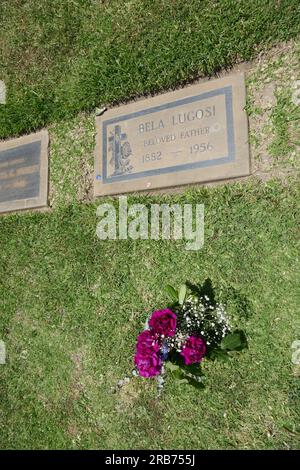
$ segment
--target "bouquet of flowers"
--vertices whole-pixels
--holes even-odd
[[[164,377],[167,369],[181,384],[189,384],[199,388],[203,388],[203,374],[201,368],[201,364],[204,359],[220,359],[225,360],[229,359],[231,351],[239,351],[248,346],[246,336],[242,330],[233,330],[224,305],[215,301],[214,295],[204,294],[202,289],[189,283],[180,286],[178,293],[172,286],[167,286],[167,290],[173,301],[170,308],[154,311],[148,320],[145,329],[138,335],[134,361],[136,370],[135,374],[146,378],[157,377],[159,392],[162,388],[164,383]]]

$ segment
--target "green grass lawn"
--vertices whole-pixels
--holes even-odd
[[[37,129],[59,119],[72,117],[81,110],[90,110],[99,105],[127,100],[134,96],[141,95],[176,86],[199,76],[211,74],[240,60],[246,60],[256,55],[262,48],[295,36],[300,32],[300,5],[298,0],[188,0],[108,0],[26,0],[1,0],[0,11],[0,78],[7,83],[7,106],[0,106],[0,139]]]
[[[205,203],[205,246],[199,252],[186,252],[183,241],[99,241],[95,235],[97,203],[72,205],[49,213],[12,215],[1,219],[0,241],[1,249],[0,280],[0,336],[7,343],[8,363],[0,368],[0,448],[141,448],[182,449],[235,448],[246,449],[299,448],[300,389],[299,380],[291,362],[291,343],[299,337],[300,324],[299,307],[299,186],[297,180],[291,180],[285,185],[274,181],[267,184],[252,182],[207,189],[190,190],[175,197],[131,198],[131,201]],[[150,312],[157,307],[164,307],[168,300],[163,288],[166,284],[180,285],[185,279],[202,283],[208,276],[220,290],[222,299],[227,300],[229,313],[239,316],[239,324],[246,330],[250,348],[235,356],[229,364],[209,363],[204,366],[208,384],[204,391],[177,385],[172,380],[168,382],[161,400],[155,400],[155,386],[152,381],[137,379],[115,394],[110,391],[117,381],[131,372],[136,337]]]

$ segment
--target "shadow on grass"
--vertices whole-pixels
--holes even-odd
[[[235,313],[239,318],[247,320],[251,317],[253,313],[253,309],[251,303],[247,297],[238,289],[232,286],[230,286],[222,291],[222,302],[224,302],[229,310]],[[206,278],[203,284],[194,284],[186,280],[186,285],[192,292],[201,297],[207,296],[210,300],[213,306],[216,306],[216,304],[219,299],[216,293],[216,289],[213,285],[211,278]]]

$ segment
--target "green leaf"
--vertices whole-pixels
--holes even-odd
[[[218,349],[215,349],[210,352],[209,357],[212,360],[219,360],[224,362],[228,362],[230,359],[229,355],[228,355],[227,351]]]
[[[167,285],[165,288],[166,291],[169,296],[173,301],[177,303],[178,301],[178,296],[176,290],[171,285]]]
[[[184,378],[176,380],[177,383],[180,384],[189,384],[189,380],[187,378]]]
[[[234,332],[227,335],[222,339],[221,344],[221,349],[231,351],[236,350],[240,351],[248,346],[247,341],[245,334],[242,330],[235,330]]]
[[[174,378],[178,381],[181,380],[186,379],[186,376],[185,375],[181,369],[180,369],[173,371],[172,374]]]
[[[184,371],[196,376],[200,376],[204,375],[202,372],[200,364],[193,364],[189,365],[185,365],[180,367],[184,370]]]
[[[186,378],[186,375],[184,371],[180,366],[170,362],[171,361],[167,361],[165,366],[172,374],[172,375],[176,380],[177,381],[181,381]]]
[[[173,371],[171,372],[175,371],[179,369],[179,366],[170,362],[171,361],[168,361],[165,363],[165,367],[171,371]]]
[[[186,295],[187,290],[187,286],[184,284],[182,285],[181,286],[179,290],[178,299],[179,299],[179,303],[181,306],[184,302]]]

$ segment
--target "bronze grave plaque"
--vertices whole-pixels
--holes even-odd
[[[94,188],[95,196],[161,188],[191,183],[200,183],[248,175],[250,170],[248,136],[248,122],[245,110],[246,98],[244,78],[243,73],[191,86],[183,89],[108,110],[103,116],[96,118],[97,140],[95,155],[95,165]]]
[[[47,205],[48,187],[48,134],[45,130],[37,133],[14,139],[8,141],[0,142],[0,213],[24,209],[42,207]]]

